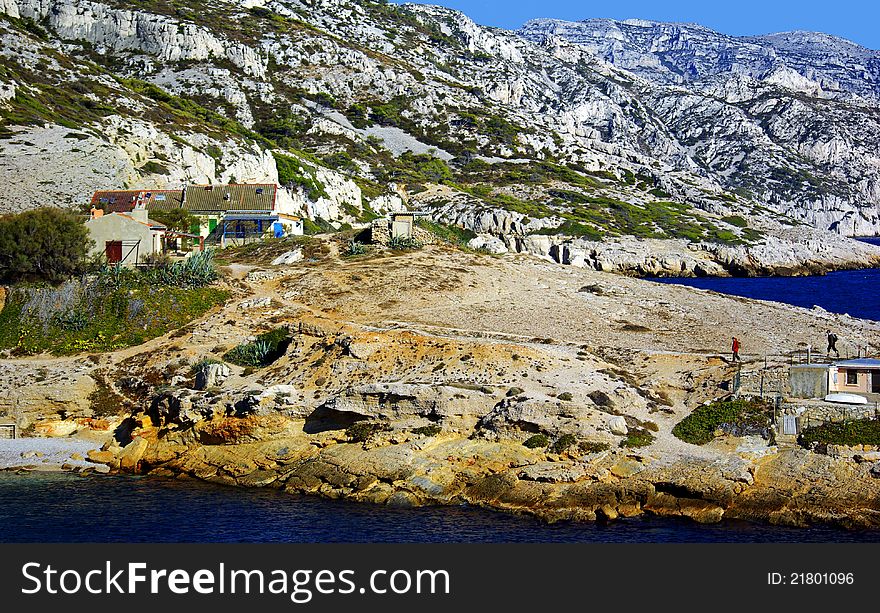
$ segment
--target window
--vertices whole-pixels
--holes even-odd
[[[155,196],[155,200],[158,201],[164,201],[166,200],[166,196],[163,194],[158,194]]]
[[[152,193],[150,192],[146,192],[145,195],[146,198],[150,198],[152,195]]]
[[[858,371],[854,370],[846,370],[846,385],[858,385]]]
[[[258,195],[262,195],[264,192],[263,188],[256,188],[256,194]]]

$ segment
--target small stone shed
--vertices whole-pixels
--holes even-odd
[[[391,213],[385,218],[379,219],[374,221],[371,228],[371,242],[378,244],[387,244],[392,238],[412,238],[424,244],[428,244],[434,241],[433,234],[417,226],[414,221],[420,217],[429,217],[431,213],[424,211],[404,211]]]

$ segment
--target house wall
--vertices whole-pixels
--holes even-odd
[[[124,265],[134,265],[145,255],[160,250],[160,241],[150,227],[129,218],[114,214],[109,214],[89,220],[85,224],[94,243],[90,253],[94,255],[104,255],[107,241],[123,241],[122,256]],[[141,241],[136,249],[132,250],[133,241]]]
[[[871,371],[855,369],[850,369],[842,367],[838,369],[837,380],[835,387],[838,392],[871,393],[871,376],[880,376],[880,371],[876,370]],[[857,383],[854,385],[847,384],[847,371],[857,371]]]

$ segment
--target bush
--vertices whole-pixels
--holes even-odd
[[[560,400],[565,401],[570,401],[573,399],[573,395],[569,392],[565,392],[559,395],[556,397]]]
[[[14,215],[0,217],[0,282],[12,283],[22,281],[45,281],[53,284],[83,273],[87,263],[87,255],[91,244],[86,227],[75,213],[55,208],[41,208]]]
[[[286,328],[278,328],[269,332],[259,335],[255,341],[238,345],[224,355],[225,360],[236,365],[248,367],[263,367],[272,363],[285,353],[290,343],[290,337]]]
[[[573,445],[576,443],[576,437],[571,434],[563,434],[550,446],[549,451],[556,454],[561,454],[568,450]]]
[[[545,448],[549,445],[549,439],[546,435],[542,434],[537,434],[527,439],[523,442],[523,446],[524,446],[530,449]]]
[[[815,448],[821,451],[829,444],[850,446],[855,445],[880,445],[880,421],[868,419],[859,420],[837,423],[827,423],[813,427],[805,428],[798,438],[798,443],[807,448]]]
[[[584,454],[590,454],[597,453],[608,450],[610,447],[609,443],[592,441],[583,441],[578,444],[578,450]]]
[[[397,236],[392,238],[388,243],[388,247],[393,250],[398,251],[417,250],[423,247],[421,242],[414,238]]]
[[[389,424],[382,422],[359,421],[347,428],[345,433],[350,442],[358,442],[362,443],[367,441],[374,433],[390,431],[391,429]]]
[[[517,387],[512,387],[507,391],[506,396],[509,397],[514,397],[524,393],[524,389]]]
[[[757,434],[765,438],[769,436],[770,416],[767,406],[761,401],[736,400],[718,401],[699,407],[674,427],[672,431],[673,435],[683,441],[697,445],[702,445],[714,439],[716,430],[737,436]]]
[[[655,439],[652,433],[645,429],[639,428],[633,428],[629,430],[626,438],[621,441],[619,445],[622,448],[636,448],[650,445]]]
[[[439,434],[442,429],[439,425],[435,424],[432,424],[424,426],[415,428],[412,431],[414,434],[426,436],[435,436]]]

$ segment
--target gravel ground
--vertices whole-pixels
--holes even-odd
[[[97,442],[76,439],[44,438],[20,438],[18,439],[0,439],[0,470],[5,469],[32,466],[49,468],[59,467],[63,464],[82,467],[95,465],[85,460],[77,460],[71,459],[71,454],[79,453],[84,459],[88,451],[100,447]]]

